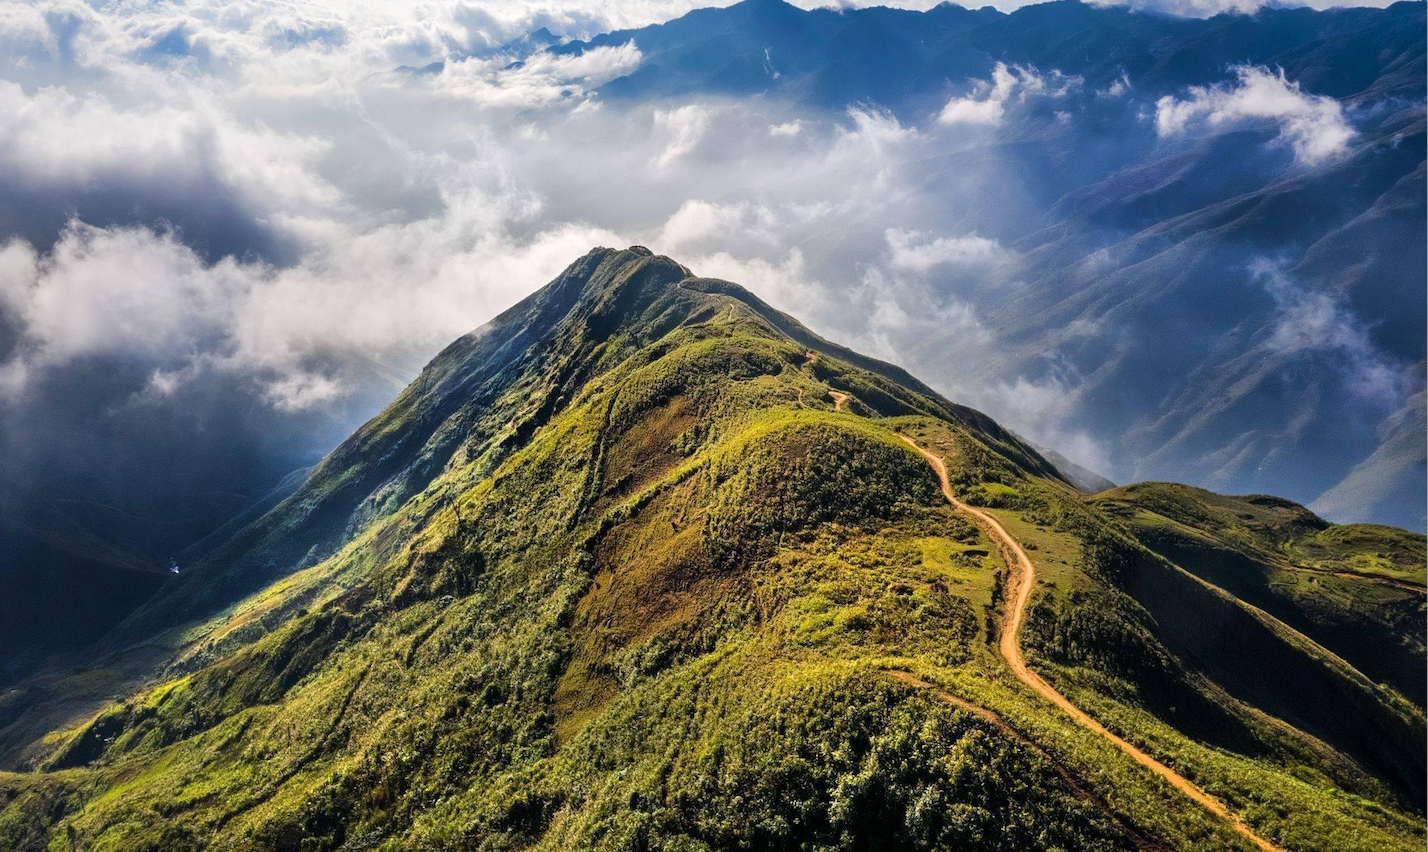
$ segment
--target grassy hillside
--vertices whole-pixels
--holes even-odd
[[[1294,851],[1421,848],[1424,721],[1420,700],[1372,683],[1314,637],[1201,581],[1140,541],[1120,504],[1083,498],[1034,451],[978,413],[950,404],[896,369],[828,344],[732,284],[702,279],[648,251],[597,249],[525,302],[441,354],[401,397],[320,465],[300,490],[214,552],[112,638],[108,667],[33,681],[0,700],[0,743],[17,773],[0,775],[0,847],[20,850],[787,849],[1184,850],[1252,848],[1242,835],[1013,678],[996,648],[1012,575],[997,544],[942,497],[934,470],[902,437],[945,458],[952,490],[991,513],[1030,553],[1038,576],[1022,644],[1033,668],[1105,726],[1192,781],[1271,842]],[[1283,692],[1246,687],[1245,670],[1206,656],[1193,623],[1165,616],[1168,595],[1240,635],[1262,664],[1312,682],[1326,699],[1316,713]],[[1306,564],[1328,565],[1348,551],[1377,554],[1379,545],[1344,544],[1322,527],[1294,545]]]
[[[1425,696],[1424,613],[1425,537],[1389,527],[1363,524],[1331,525],[1297,504],[1265,496],[1226,497],[1182,485],[1145,483],[1106,491],[1093,500],[1123,520],[1140,542],[1205,580],[1270,613],[1337,654],[1375,680],[1394,687],[1422,707]]]

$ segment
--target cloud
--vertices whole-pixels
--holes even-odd
[[[1096,91],[1096,97],[1103,99],[1115,99],[1123,96],[1133,88],[1129,76],[1123,71],[1120,76],[1113,81],[1110,85],[1104,88]]]
[[[316,163],[333,146],[330,138],[279,133],[261,124],[244,124],[201,100],[155,106],[121,107],[100,94],[77,95],[63,89],[47,88],[28,96],[18,84],[0,81],[0,170],[8,173],[13,181],[31,186],[80,187],[102,181],[123,180],[155,187],[194,189],[213,182],[285,216],[301,216],[339,202],[339,192],[316,171]]]
[[[897,229],[889,229],[885,232],[890,258],[890,265],[896,269],[919,272],[925,272],[938,266],[949,265],[959,266],[982,265],[996,261],[1004,256],[1002,248],[997,241],[973,235],[931,238],[924,233]]]
[[[850,331],[845,341],[859,350],[903,365],[927,375],[941,372],[944,365],[920,364],[918,357],[908,355],[913,341],[938,339],[971,357],[994,342],[993,336],[970,303],[938,292],[919,276],[906,276],[882,267],[865,268],[860,285],[842,296],[842,310],[859,318],[856,330]],[[943,389],[957,397],[966,399],[957,383],[945,384]]]
[[[691,258],[693,272],[699,275],[732,281],[748,288],[761,298],[778,308],[788,310],[797,305],[807,305],[812,301],[821,300],[826,292],[825,283],[814,279],[802,250],[795,248],[788,251],[785,256],[771,260],[755,256],[739,256],[727,251],[718,251]]]
[[[444,8],[358,5],[295,11],[279,4],[202,2],[179,7],[74,5],[72,23],[0,9],[0,33],[34,60],[23,70],[0,60],[0,233],[5,281],[0,307],[0,419],[47,423],[80,439],[90,433],[89,412],[66,414],[53,400],[86,394],[105,409],[149,417],[136,435],[175,415],[217,411],[214,394],[250,413],[241,437],[210,426],[209,442],[288,433],[260,425],[329,413],[349,427],[438,349],[546,281],[593,245],[651,244],[701,272],[738,280],[830,335],[851,342],[863,315],[876,317],[874,344],[888,356],[939,322],[972,329],[971,308],[948,293],[957,249],[946,235],[972,232],[944,221],[955,194],[925,186],[918,167],[941,141],[871,105],[836,114],[803,112],[785,104],[707,99],[650,105],[600,101],[589,93],[603,81],[638,68],[643,56],[633,42],[570,56],[538,53],[519,62],[485,53],[545,14],[533,7]],[[908,234],[905,250],[941,256],[929,271],[891,267],[888,228]],[[445,63],[425,73],[391,73],[395,64]],[[550,13],[571,27],[583,26],[579,13]],[[144,52],[174,33],[164,53]],[[940,313],[919,305],[935,297]]]
[[[700,272],[737,280],[834,339],[901,361],[957,399],[980,405],[1048,444],[1037,407],[1050,398],[1075,400],[1076,376],[987,391],[998,343],[978,312],[983,288],[1003,285],[1019,257],[1009,247],[1041,203],[1014,158],[981,158],[971,170],[949,160],[949,149],[972,153],[983,128],[1011,119],[1022,104],[1061,99],[1082,83],[1059,72],[1001,65],[922,126],[866,103],[839,113],[803,110],[772,99],[685,98],[651,104],[599,98],[595,88],[647,62],[634,41],[571,54],[502,55],[502,45],[540,25],[573,37],[665,19],[706,3],[699,0],[449,2],[294,4],[281,0],[195,0],[183,4],[40,1],[0,7],[0,452],[43,466],[67,456],[81,473],[106,458],[133,455],[132,471],[163,466],[135,447],[185,444],[194,456],[262,443],[268,459],[308,460],[377,409],[433,352],[539,286],[593,245],[647,244]],[[68,455],[25,444],[38,422]],[[247,473],[247,465],[214,465],[210,481]],[[106,416],[125,423],[111,440],[97,424]]]
[[[690,152],[702,139],[709,125],[711,112],[700,104],[690,104],[669,110],[656,110],[653,114],[654,131],[666,140],[665,147],[655,160],[656,167],[664,167]]]
[[[8,313],[24,329],[17,354],[30,369],[79,357],[123,353],[163,359],[205,348],[209,337],[221,333],[223,302],[247,289],[249,275],[231,259],[209,266],[170,234],[157,234],[146,229],[101,230],[75,223],[49,254],[40,256],[24,241],[11,241],[0,254],[0,296]]]
[[[873,107],[849,107],[846,113],[852,126],[840,126],[827,156],[831,160],[857,160],[860,164],[870,164],[880,168],[885,176],[887,163],[897,160],[920,141],[921,135],[916,128],[903,125],[891,112]]]
[[[950,98],[939,114],[938,120],[941,125],[975,125],[996,126],[1000,124],[1008,105],[1035,97],[1061,98],[1082,84],[1081,78],[1066,75],[1056,69],[1043,74],[1035,69],[1023,66],[1010,66],[997,62],[990,80],[974,81],[970,95]]]
[[[1019,376],[1011,380],[1000,380],[970,385],[962,391],[960,401],[988,411],[995,411],[999,419],[1036,444],[1053,449],[1078,464],[1101,475],[1110,475],[1119,470],[1107,442],[1098,438],[1089,430],[1076,425],[1079,404],[1078,391],[1083,379],[1056,361],[1049,361],[1047,374],[1036,378]]]
[[[295,15],[288,17],[274,17],[267,20],[262,27],[265,42],[270,49],[277,51],[320,48],[327,49],[341,48],[349,40],[349,31],[341,21],[335,18]]]
[[[707,249],[710,245],[734,241],[746,246],[751,239],[765,246],[775,245],[782,226],[778,214],[770,207],[746,201],[720,204],[701,199],[691,199],[685,202],[662,224],[656,244],[665,252],[677,256],[692,251]]]
[[[1291,146],[1298,162],[1310,165],[1317,164],[1344,152],[1355,133],[1344,117],[1341,105],[1332,98],[1303,92],[1298,83],[1286,80],[1283,72],[1248,66],[1235,68],[1236,84],[1191,88],[1186,98],[1164,96],[1156,102],[1156,129],[1162,137],[1180,136],[1199,125],[1217,128],[1258,120],[1269,120],[1278,123],[1281,138]]]
[[[0,253],[0,312],[22,328],[17,344],[1,363],[12,383],[75,360],[106,356],[146,362],[164,387],[203,378],[208,370],[238,371],[261,378],[264,398],[283,409],[324,404],[350,391],[351,359],[367,355],[390,356],[430,350],[462,334],[556,273],[593,244],[614,242],[610,233],[588,228],[553,229],[525,242],[504,235],[451,231],[426,222],[360,236],[343,251],[323,251],[288,269],[227,258],[210,264],[170,234],[142,228],[102,229],[74,223],[50,252],[40,255],[24,241],[11,241]],[[490,275],[485,287],[471,284]]]
[[[518,110],[538,107],[583,94],[610,80],[633,71],[640,64],[641,54],[633,41],[619,46],[594,48],[577,55],[561,55],[543,52],[513,64],[506,57],[461,59],[446,62],[437,82],[449,93],[483,107],[495,107]]]
[[[1275,303],[1276,314],[1263,348],[1273,353],[1298,357],[1322,357],[1336,364],[1350,390],[1358,396],[1395,408],[1400,407],[1414,389],[1416,382],[1410,366],[1398,362],[1375,345],[1368,327],[1337,294],[1306,290],[1291,278],[1279,263],[1262,259],[1252,265],[1251,272],[1263,285]]]
[[[939,114],[939,122],[943,124],[979,124],[996,126],[1001,121],[1005,104],[1010,98],[1017,85],[1016,77],[1005,64],[1000,62],[996,64],[991,81],[977,81],[974,85],[972,95],[960,98],[955,97],[950,99]]]

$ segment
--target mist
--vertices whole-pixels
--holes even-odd
[[[905,365],[953,399],[982,408],[1025,435],[1115,479],[1146,472],[1114,437],[1120,422],[1085,400],[1086,367],[1050,348],[1031,368],[1008,367],[1007,350],[1034,344],[1010,336],[1000,313],[1046,271],[1033,238],[1066,187],[1091,183],[1136,157],[1166,157],[1244,128],[1255,167],[1272,176],[1341,162],[1355,136],[1354,115],[1269,68],[1224,68],[1216,82],[1166,93],[1142,89],[1131,75],[1091,82],[1057,68],[999,64],[982,75],[949,79],[933,109],[891,111],[876,102],[823,110],[783,97],[606,98],[596,91],[647,62],[635,40],[564,55],[501,47],[540,25],[570,38],[671,17],[694,4],[549,5],[293,6],[266,3],[144,4],[99,13],[85,4],[39,3],[0,12],[0,431],[11,498],[40,493],[102,502],[118,494],[146,508],[153,534],[134,545],[155,560],[201,535],[298,467],[310,464],[387,401],[435,351],[543,284],[591,246],[645,244],[702,274],[736,280],[838,342]],[[1348,315],[1349,338],[1318,352],[1340,358],[1346,380],[1376,382],[1370,404],[1381,420],[1417,389],[1412,360],[1387,351],[1350,305],[1267,282],[1262,250],[1241,246],[1224,264],[1270,308],[1317,317]],[[1127,232],[1112,224],[1077,234],[1075,268],[1091,277],[1117,265],[1110,250]],[[1063,343],[1106,333],[1090,319],[1066,325]],[[1303,341],[1267,331],[1274,352],[1304,351]],[[1294,263],[1279,259],[1275,281],[1288,281]],[[1045,151],[1076,151],[1048,169]]]

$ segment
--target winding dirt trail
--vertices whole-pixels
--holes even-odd
[[[1145,834],[1114,811],[1103,797],[1077,777],[1057,757],[1010,724],[1007,720],[987,708],[973,703],[903,670],[890,670],[887,674],[894,679],[920,689],[929,691],[940,701],[968,712],[1012,739],[1041,755],[1072,792],[1079,798],[1097,808],[1122,829],[1140,852],[1172,852],[1163,843]]]
[[[1080,724],[1109,741],[1135,761],[1163,778],[1188,797],[1229,823],[1233,829],[1265,852],[1288,852],[1283,848],[1262,837],[1221,803],[1174,770],[1112,732],[1078,707],[1027,666],[1019,646],[1019,638],[1029,600],[1035,584],[1035,568],[1025,551],[993,515],[959,500],[952,492],[944,459],[920,447],[911,437],[899,436],[928,461],[937,473],[944,496],[956,510],[969,517],[997,544],[1011,573],[1010,584],[1014,589],[1002,627],[999,649],[1014,675],[1034,691],[1056,705]]]

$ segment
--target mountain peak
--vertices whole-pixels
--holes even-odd
[[[421,848],[459,836],[470,846],[592,848],[888,847],[888,838],[969,802],[982,813],[964,834],[942,826],[919,849],[1133,849],[1138,826],[1155,825],[1157,849],[1201,850],[1207,831],[1253,833],[1177,797],[1152,772],[1084,773],[1080,759],[1055,762],[1079,718],[1083,743],[1106,730],[1053,704],[1096,694],[1093,712],[1153,720],[1155,735],[1095,751],[1097,761],[1172,747],[1191,777],[1213,777],[1234,804],[1273,782],[1309,801],[1306,835],[1344,836],[1383,817],[1382,803],[1422,801],[1423,715],[1390,688],[1422,686],[1422,646],[1409,620],[1364,625],[1344,584],[1421,608],[1423,538],[1377,530],[1307,527],[1280,504],[1164,488],[1116,489],[1088,500],[1034,450],[985,416],[947,401],[903,371],[824,340],[735,283],[702,277],[643,246],[592,249],[538,291],[441,352],[394,402],[323,461],[296,492],[170,581],[161,597],[105,647],[137,658],[130,698],[95,712],[117,689],[111,676],[56,678],[51,700],[0,732],[0,760],[17,749],[45,770],[39,783],[0,773],[0,848],[16,837],[79,838],[96,848],[309,848],[363,848],[380,831],[383,848]],[[1186,552],[1188,568],[1221,570],[1255,609],[1173,564]],[[723,841],[689,845],[679,831],[719,821]],[[981,847],[988,819],[1018,826],[1007,843]],[[604,845],[616,822],[653,834]],[[1333,653],[1345,654],[1393,687],[1371,685]],[[1355,796],[1307,785],[1303,778],[1330,779]],[[1270,612],[1303,633],[1269,629]],[[1032,692],[1006,690],[1012,674]]]

